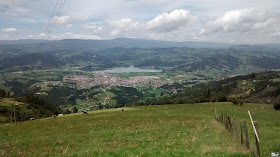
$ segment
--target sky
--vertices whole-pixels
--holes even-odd
[[[105,0],[101,1],[97,0],[66,0],[61,13],[56,16],[51,17],[57,2],[59,5],[63,0],[0,0],[0,40],[35,39],[39,39],[46,38],[49,31],[46,31],[50,19],[56,21],[54,29],[50,36],[50,40],[71,39],[95,39],[99,40],[103,39],[126,38],[148,39],[174,41],[202,41],[232,43],[245,44],[274,43],[280,42],[280,0],[171,0]]]

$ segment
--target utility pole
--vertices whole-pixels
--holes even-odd
[[[12,103],[11,110],[11,117],[10,120],[12,124],[13,121],[13,105]]]
[[[14,120],[16,124],[16,118],[15,105],[15,99],[14,101],[14,106],[13,104],[14,114]]]

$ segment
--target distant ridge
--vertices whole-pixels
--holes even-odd
[[[17,44],[36,44],[40,43],[41,40],[37,39],[22,39],[20,40],[0,40],[0,45],[4,45]]]
[[[271,51],[280,50],[280,44],[278,43],[254,44],[256,45],[242,44],[218,43],[219,42],[196,41],[189,41],[177,42],[158,40],[143,39],[127,38],[115,38],[117,39],[97,40],[73,39],[54,40],[48,42],[45,51],[59,50],[63,49],[70,50],[68,49],[75,50],[95,50],[108,49],[117,47],[128,48],[162,48],[177,47],[200,48],[220,48],[225,49],[229,48],[246,50],[251,51],[266,51],[270,50]],[[0,45],[21,45],[20,48],[24,45],[29,45],[25,47],[33,47],[37,46],[42,41],[38,39],[24,39],[20,40],[0,40]]]
[[[262,52],[267,51],[279,51],[280,49],[280,43],[265,43],[267,44],[262,44],[250,45],[246,44],[238,45],[233,46],[232,48],[245,50],[250,51],[264,51]]]
[[[67,47],[71,46],[73,47],[90,48],[90,47],[98,49],[103,49],[117,47],[132,48],[136,47],[141,48],[159,48],[176,47],[180,47],[201,48],[227,48],[234,45],[230,44],[222,43],[206,42],[194,41],[174,42],[169,41],[153,40],[143,39],[123,38],[115,38],[117,39],[103,40],[91,40],[71,39],[66,39],[58,41],[50,42],[49,44],[53,46],[60,46]]]
[[[53,48],[67,48],[82,49],[80,48],[86,49],[84,48],[93,49],[104,49],[116,47],[131,48],[137,47],[140,48],[157,48],[178,47],[200,48],[228,48],[234,45],[230,44],[224,43],[209,42],[201,41],[194,41],[174,42],[170,41],[154,40],[145,39],[123,38],[115,38],[117,39],[99,40],[95,40],[73,39],[66,39],[53,41],[49,41],[48,46],[52,47]],[[0,45],[22,44],[36,44],[40,43],[40,40],[32,39],[24,39],[20,40],[0,40]]]

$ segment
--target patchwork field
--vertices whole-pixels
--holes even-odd
[[[212,104],[208,103],[202,104],[187,104],[173,105],[133,107],[94,111],[85,116],[80,113],[51,118],[23,122],[16,124],[0,124],[0,155],[5,156],[250,156],[254,156],[253,150],[249,150],[230,134],[225,130],[224,126],[213,119]],[[244,106],[235,106],[230,103],[215,103],[216,114],[226,113],[239,119],[245,119],[249,122],[249,118],[247,114],[247,109],[250,109],[253,117],[259,124],[260,140],[260,144],[262,156],[268,156],[272,152],[280,151],[280,131],[279,112],[275,111],[271,105],[251,104],[244,104]],[[251,147],[254,148],[252,127],[248,122],[249,136],[252,143]]]

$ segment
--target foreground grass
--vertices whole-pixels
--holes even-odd
[[[261,156],[270,156],[271,151],[272,152],[280,152],[280,112],[275,110],[274,110],[272,105],[264,104],[245,104],[244,106],[240,106],[232,105],[232,103],[215,103],[215,107],[217,115],[218,114],[224,114],[222,113],[228,114],[231,118],[236,117],[238,123],[239,124],[239,120],[246,120],[247,122],[249,135],[250,147],[251,151],[255,151],[255,138],[253,128],[248,114],[248,110],[250,110],[251,114],[252,114],[253,120],[258,122],[258,127],[260,140],[260,144]],[[238,125],[238,132],[240,132],[239,125]]]
[[[17,125],[12,124],[8,125],[4,124],[0,125],[0,155],[5,156],[248,156],[253,154],[243,146],[227,132],[221,124],[213,120],[212,109],[212,105],[207,103],[205,104],[193,104],[175,105],[153,106],[124,108],[124,113],[119,109],[104,110],[91,112],[87,115],[73,114],[56,118],[41,119],[33,121],[23,122]],[[259,106],[255,107],[253,104],[243,106],[242,108],[225,103],[215,103],[217,112],[221,113],[226,111],[242,118],[246,118],[246,108],[254,108],[253,115],[257,112],[264,114],[256,118],[259,122],[260,128],[260,132],[267,133],[267,136],[261,135],[261,139],[273,140],[269,142],[264,140],[261,144],[263,153],[267,153],[275,148],[279,145],[279,137],[279,130],[280,126],[274,127],[269,126],[275,123],[280,113],[270,109],[266,109],[258,111]],[[262,123],[266,124],[271,130],[262,129]],[[267,121],[273,119],[273,122]],[[270,150],[264,150],[265,147]],[[278,134],[274,132],[278,130]]]

